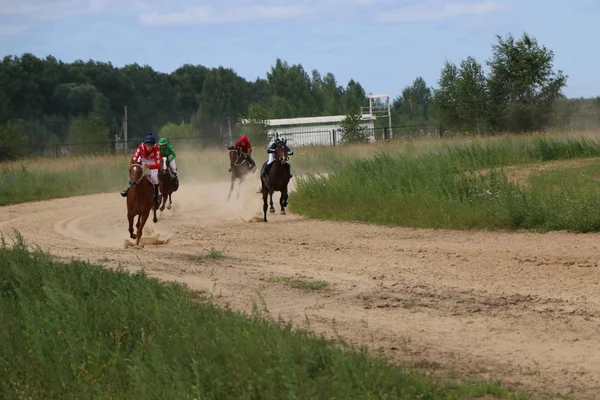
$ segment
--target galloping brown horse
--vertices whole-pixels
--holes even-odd
[[[226,200],[229,200],[236,180],[239,179],[237,198],[239,198],[240,193],[242,184],[246,176],[251,169],[247,158],[244,154],[240,148],[235,148],[232,146],[228,146],[230,162],[231,170],[231,182],[229,194]]]
[[[169,204],[166,208],[170,210],[172,205],[172,201],[171,197],[172,193],[177,191],[179,186],[179,182],[172,174],[168,165],[167,157],[163,156],[162,159],[161,169],[159,170],[158,177],[160,186],[160,190],[162,197],[162,203],[160,207],[160,212],[164,211],[167,200],[169,200]]]
[[[280,142],[276,144],[275,155],[275,159],[270,166],[267,177],[261,176],[261,182],[263,201],[264,222],[267,222],[267,197],[270,196],[270,212],[274,214],[275,210],[273,204],[273,192],[278,191],[281,193],[280,200],[281,212],[282,216],[286,214],[285,207],[287,207],[288,193],[288,185],[290,178],[289,174],[285,165],[288,159],[284,142]]]
[[[138,246],[142,236],[143,228],[149,216],[151,209],[154,213],[152,222],[157,223],[157,218],[156,211],[158,207],[154,199],[154,187],[148,176],[145,176],[143,166],[137,163],[132,163],[129,168],[129,182],[131,187],[127,194],[127,216],[129,224],[129,231],[131,239],[136,239],[136,246]],[[138,216],[137,225],[137,234],[133,233],[133,222],[136,215]]]

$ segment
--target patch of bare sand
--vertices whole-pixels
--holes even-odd
[[[10,237],[17,228],[27,240],[66,259],[77,257],[113,267],[121,265],[131,270],[145,269],[152,277],[183,282],[195,289],[211,293],[215,303],[250,312],[258,290],[272,314],[293,320],[299,326],[305,326],[307,318],[312,330],[331,336],[339,335],[351,343],[362,344],[400,360],[443,371],[451,368],[480,377],[492,377],[533,390],[576,394],[580,399],[595,398],[600,391],[600,341],[597,334],[600,324],[600,271],[598,267],[599,235],[556,232],[545,234],[472,232],[380,227],[363,224],[316,221],[294,215],[269,214],[269,223],[246,223],[256,217],[263,217],[258,175],[246,180],[239,197],[226,201],[230,183],[191,184],[184,181],[173,197],[173,209],[163,212],[156,225],[149,220],[145,234],[149,242],[141,251],[122,246],[128,237],[125,200],[117,193],[85,196],[4,207],[0,217],[0,232]],[[272,277],[327,280],[332,290],[319,292],[301,290],[268,281]],[[223,251],[227,258],[198,257],[213,248]],[[170,241],[153,246],[154,238]],[[294,202],[292,193],[289,204],[292,210]]]
[[[532,175],[534,175],[560,168],[578,168],[599,162],[599,158],[589,158],[565,160],[550,161],[546,162],[524,165],[520,165],[505,167],[502,168],[507,175],[509,182],[522,185],[527,185],[527,179]],[[479,171],[481,175],[489,174],[489,169]]]

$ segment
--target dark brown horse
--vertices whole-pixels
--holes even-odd
[[[290,179],[286,164],[288,157],[285,148],[285,143],[280,142],[276,144],[275,155],[275,159],[270,166],[267,177],[261,176],[261,180],[263,200],[263,204],[264,222],[267,222],[267,197],[270,196],[270,212],[274,214],[275,210],[273,204],[273,192],[278,191],[281,193],[280,200],[281,212],[282,216],[286,214],[285,207],[287,207],[288,193],[288,184]]]
[[[131,187],[127,193],[127,216],[129,224],[129,231],[131,239],[136,239],[136,246],[138,246],[142,235],[143,229],[152,209],[154,213],[153,218],[154,223],[158,222],[156,212],[158,205],[154,199],[154,187],[148,176],[145,176],[143,166],[137,163],[132,163],[129,168],[129,183]],[[137,225],[137,234],[133,233],[133,222],[136,215],[138,216]]]
[[[160,186],[160,190],[162,197],[162,203],[160,207],[160,212],[164,211],[167,200],[168,198],[169,202],[166,208],[170,210],[172,205],[172,201],[171,197],[172,193],[178,191],[179,183],[178,179],[174,179],[174,177],[170,169],[168,164],[167,157],[163,156],[162,159],[161,169],[159,170],[158,177]]]
[[[232,146],[228,146],[231,170],[231,182],[229,194],[226,200],[229,200],[234,187],[234,183],[238,178],[240,181],[238,187],[237,198],[239,199],[242,184],[247,174],[250,172],[251,168],[248,160],[246,156],[240,148],[235,148]]]

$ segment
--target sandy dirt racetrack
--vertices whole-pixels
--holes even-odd
[[[17,228],[29,242],[64,258],[75,257],[113,267],[120,264],[130,270],[145,269],[151,276],[184,282],[193,288],[214,295],[214,302],[248,312],[260,293],[272,315],[280,315],[304,327],[308,318],[312,330],[329,335],[337,334],[354,344],[364,344],[404,362],[412,362],[434,373],[451,369],[481,377],[493,377],[529,389],[574,395],[583,399],[600,397],[600,273],[598,266],[600,235],[559,232],[547,234],[470,232],[380,227],[362,224],[315,221],[292,214],[270,214],[268,224],[243,222],[263,213],[257,178],[251,177],[242,190],[241,199],[226,201],[229,183],[185,184],[173,195],[173,209],[162,212],[156,225],[149,220],[146,234],[171,241],[161,245],[148,245],[143,249],[125,248],[124,241],[128,238],[125,200],[116,192],[10,206],[0,208],[0,233],[11,237]],[[330,291],[309,291],[269,280],[283,277],[323,280],[331,285]],[[222,251],[228,257],[215,260],[198,257],[212,247]],[[265,250],[269,253],[268,263],[262,258]],[[277,208],[279,193],[273,197]],[[295,203],[291,194],[290,207]]]

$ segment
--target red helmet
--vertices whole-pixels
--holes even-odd
[[[241,135],[240,142],[241,142],[245,143],[249,141],[248,140],[247,136],[243,135],[242,137]]]

